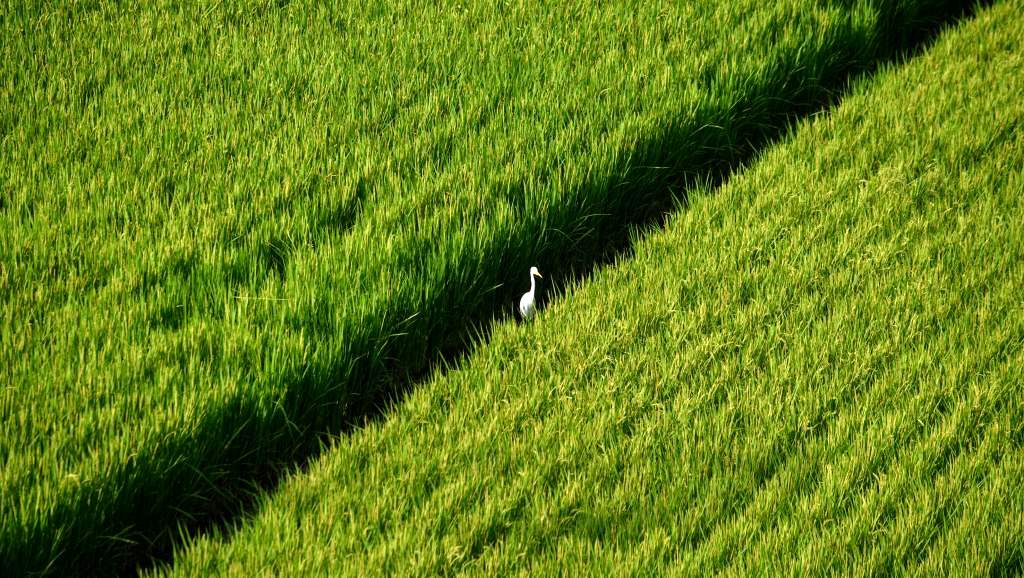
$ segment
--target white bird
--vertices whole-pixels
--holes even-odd
[[[535,304],[535,296],[536,282],[535,278],[543,278],[536,266],[530,268],[530,290],[521,297],[519,304],[519,311],[523,319],[527,320],[531,319],[534,314],[536,309]]]

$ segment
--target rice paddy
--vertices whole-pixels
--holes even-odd
[[[12,6],[3,19],[0,190],[2,334],[0,569],[4,575],[130,572],[162,558],[155,571],[182,574],[679,572],[1019,572],[1021,560],[1021,300],[1022,84],[1019,1],[978,8],[906,61],[899,59],[965,10],[954,2],[796,2],[771,6],[738,0],[712,5],[471,4],[446,7],[403,1],[345,7],[239,1],[195,9],[161,2]],[[510,315],[534,264],[553,282],[535,322],[520,326]]]

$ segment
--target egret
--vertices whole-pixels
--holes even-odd
[[[537,268],[534,265],[530,270],[530,290],[521,297],[519,304],[519,311],[524,321],[531,319],[534,314],[536,309],[535,304],[535,300],[536,278],[543,278]]]

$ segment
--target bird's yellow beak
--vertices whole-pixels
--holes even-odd
[[[537,272],[536,275],[539,278],[543,278],[543,276],[539,273],[541,272]]]

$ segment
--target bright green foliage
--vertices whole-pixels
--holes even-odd
[[[712,195],[693,194],[690,208],[670,218],[666,229],[638,242],[634,258],[598,272],[588,284],[574,287],[529,325],[503,323],[463,367],[436,376],[394,409],[388,419],[336,440],[335,447],[265,500],[257,515],[228,537],[199,539],[175,559],[175,575],[417,575],[458,572],[487,575],[707,575],[720,570],[729,575],[995,575],[1019,573],[1024,555],[1024,304],[1024,130],[1024,6],[1018,1],[996,5],[945,36],[924,55],[863,83],[832,113],[811,120]]]
[[[572,278],[626,239],[628,225],[656,220],[692,182],[717,182],[794,119],[833,99],[849,77],[910,46],[929,28],[959,11],[961,2],[912,0],[683,2],[669,7],[646,2],[478,2],[454,5],[427,2],[339,3],[236,1],[188,4],[165,2],[13,2],[0,14],[0,298],[0,366],[4,367],[0,399],[0,573],[118,571],[174,544],[180,523],[191,527],[231,515],[286,467],[317,452],[324,434],[366,414],[388,393],[424,374],[443,353],[461,350],[473,327],[508,309],[533,264],[557,278]]]

